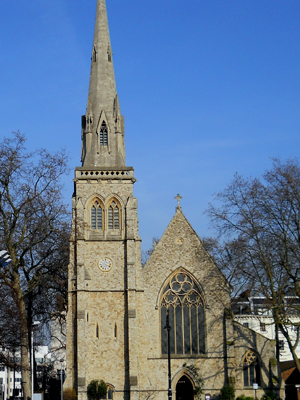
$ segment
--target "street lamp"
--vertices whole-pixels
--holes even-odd
[[[12,262],[12,260],[9,254],[6,250],[2,250],[1,252],[0,250],[0,266],[4,267]]]
[[[170,333],[171,327],[169,324],[169,309],[167,309],[166,318],[166,326],[163,328],[167,330],[167,334],[168,352],[168,380],[169,384],[168,389],[168,400],[172,400],[172,396],[171,379],[171,366],[170,347]]]
[[[61,368],[61,400],[63,400],[63,365],[64,359],[62,359],[60,360]]]
[[[39,322],[41,321],[36,321],[32,323],[31,328],[32,326],[31,335],[31,384],[32,400],[33,400],[34,396],[34,348],[33,332],[34,332],[33,328],[41,323]]]

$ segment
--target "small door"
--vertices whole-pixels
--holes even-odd
[[[178,381],[176,385],[176,400],[194,400],[194,392],[192,383],[189,378],[185,375],[183,375]]]

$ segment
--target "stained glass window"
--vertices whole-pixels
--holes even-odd
[[[170,350],[171,354],[185,355],[196,354],[205,354],[205,320],[203,303],[203,299],[199,288],[194,279],[185,272],[182,271],[171,278],[164,292],[161,304],[161,322],[162,354],[167,354],[167,333],[165,328],[167,311],[169,314],[169,323],[171,327],[170,334]]]

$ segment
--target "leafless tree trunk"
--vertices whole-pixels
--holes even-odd
[[[58,292],[63,298],[66,289],[69,227],[69,217],[65,206],[62,201],[60,178],[67,170],[66,164],[67,158],[64,151],[52,154],[43,149],[30,153],[25,149],[25,137],[17,132],[12,138],[6,139],[0,144],[0,245],[10,253],[12,263],[0,269],[0,285],[8,291],[15,311],[14,322],[17,331],[12,332],[3,339],[2,345],[10,347],[12,340],[16,340],[21,350],[21,360],[22,380],[24,384],[24,398],[32,397],[29,356],[31,348],[32,323],[37,319],[44,323],[50,320],[50,313],[56,309]],[[1,324],[11,325],[7,314]]]
[[[237,174],[227,188],[216,196],[216,205],[210,205],[208,212],[214,227],[218,233],[218,237],[215,242],[206,240],[206,245],[209,250],[213,249],[212,253],[218,263],[229,278],[234,280],[236,293],[249,289],[256,295],[260,295],[266,298],[275,323],[280,331],[285,337],[297,367],[300,373],[300,364],[295,350],[299,341],[300,291],[300,168],[299,160],[288,160],[284,162],[274,158],[272,168],[264,173],[261,179],[245,179]],[[295,341],[291,334],[291,326],[298,328],[298,333]],[[299,319],[295,322],[295,315]]]

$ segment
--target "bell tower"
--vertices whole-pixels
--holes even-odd
[[[139,364],[138,353],[139,335],[138,322],[141,265],[137,210],[137,199],[133,197],[134,169],[125,165],[124,119],[121,115],[119,101],[117,96],[105,0],[97,0],[97,6],[94,39],[92,47],[91,70],[86,114],[82,118],[82,166],[75,169],[74,190],[72,201],[72,234],[70,242],[70,262],[69,266],[67,332],[67,377],[64,388],[76,388],[79,400],[85,400],[87,396],[87,386],[93,380],[104,380],[108,386],[108,398],[121,399],[129,399],[139,380]]]

